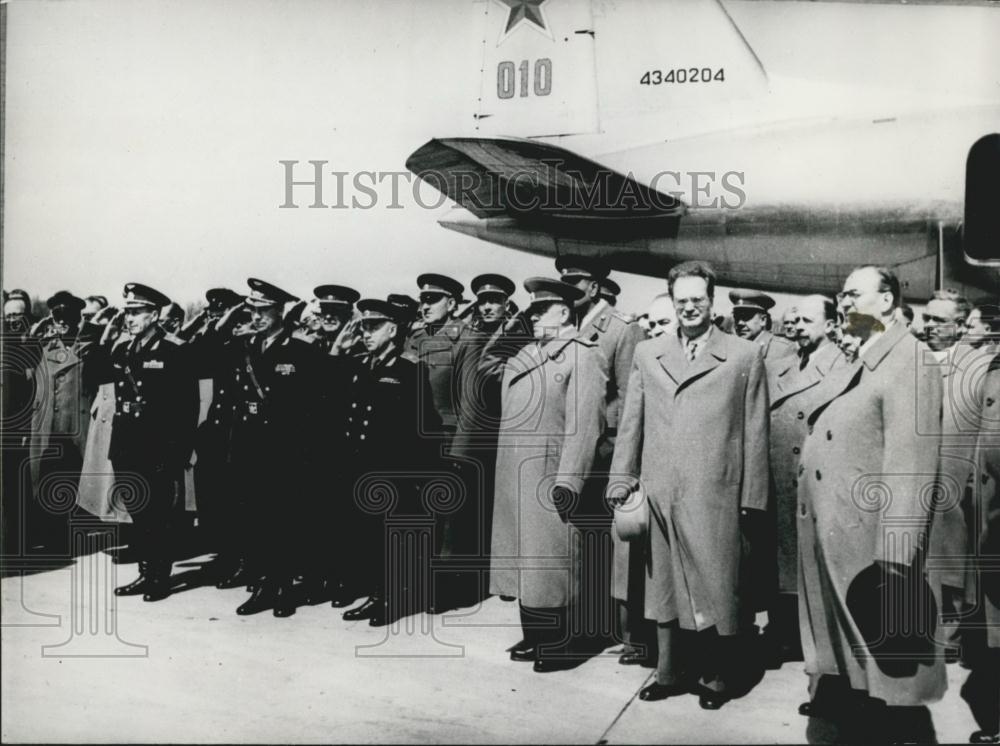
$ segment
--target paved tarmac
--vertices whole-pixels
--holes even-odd
[[[300,608],[292,618],[279,619],[268,613],[238,618],[233,611],[247,596],[242,589],[220,591],[209,586],[193,587],[154,604],[135,597],[114,599],[111,588],[134,577],[135,565],[114,565],[99,551],[57,568],[2,579],[2,738],[4,742],[197,742],[696,743],[779,743],[836,741],[837,725],[797,715],[796,706],[806,698],[806,678],[799,662],[768,672],[752,692],[714,712],[701,710],[694,695],[647,704],[636,697],[653,673],[650,669],[621,666],[610,651],[568,671],[536,675],[528,664],[511,662],[504,650],[520,638],[516,604],[490,598],[477,607],[444,614],[413,616],[390,628],[372,628],[366,621],[347,623],[328,605]],[[975,725],[957,690],[968,672],[950,664],[948,695],[929,709],[938,742],[966,742]],[[175,564],[174,573],[197,579],[198,560]]]

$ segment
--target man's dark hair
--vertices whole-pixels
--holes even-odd
[[[872,269],[877,273],[879,286],[878,287],[878,292],[890,292],[892,299],[892,309],[898,308],[902,302],[900,285],[899,280],[895,273],[888,267],[883,265],[862,265],[855,268],[852,272],[864,269]]]
[[[963,296],[957,291],[953,289],[940,289],[933,292],[931,300],[951,301],[955,304],[957,316],[961,317],[961,321],[964,323],[972,309],[972,304]]]
[[[838,315],[837,304],[833,299],[823,296],[823,306],[824,320],[838,322]]]
[[[913,309],[909,304],[903,303],[900,307],[901,313],[908,323],[912,323],[915,317],[915,313]]]
[[[672,299],[673,296],[673,288],[676,280],[683,277],[699,277],[706,280],[708,297],[714,300],[714,293],[716,282],[716,273],[709,263],[699,260],[694,260],[681,263],[673,267],[668,274],[668,291]]]

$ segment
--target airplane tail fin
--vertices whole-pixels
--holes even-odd
[[[482,57],[473,136],[545,137],[603,132],[609,121],[648,113],[725,103],[734,99],[765,94],[769,85],[762,62],[720,0],[521,0],[481,0],[483,12],[481,19]]]

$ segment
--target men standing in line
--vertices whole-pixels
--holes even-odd
[[[3,364],[0,368],[0,395],[2,399],[0,436],[2,440],[0,471],[2,478],[0,525],[3,534],[0,549],[5,556],[21,555],[27,547],[23,546],[24,528],[29,506],[33,504],[31,478],[25,478],[25,461],[28,457],[35,392],[32,377],[33,367],[38,355],[36,340],[27,340],[29,304],[21,298],[8,297],[4,304]]]
[[[600,296],[611,306],[616,306],[618,297],[621,292],[621,287],[613,280],[608,277],[604,277],[600,282]]]
[[[143,601],[155,601],[168,597],[170,590],[172,522],[175,516],[176,486],[191,458],[198,413],[198,385],[188,352],[179,342],[171,340],[158,323],[160,310],[171,302],[167,296],[146,285],[131,282],[124,287],[124,309],[116,318],[123,321],[129,338],[114,340],[119,321],[113,320],[88,359],[83,374],[94,384],[110,381],[115,383],[116,402],[109,454],[115,476],[115,489],[134,523],[140,575],[135,581],[115,589],[116,596],[143,594]]]
[[[351,322],[360,294],[352,288],[338,285],[326,285],[315,288],[314,293],[319,303],[320,336],[316,348],[323,353],[318,360],[319,409],[315,436],[310,445],[312,449],[309,460],[314,470],[306,481],[307,486],[320,487],[313,499],[307,502],[302,518],[306,527],[305,575],[306,601],[313,604],[332,599],[343,601],[349,582],[350,554],[342,550],[350,543],[352,529],[350,504],[353,494],[344,486],[350,470],[341,425],[348,415],[348,391],[355,368],[351,355],[354,339]]]
[[[806,433],[805,413],[809,411],[825,378],[848,363],[831,338],[837,319],[836,304],[831,300],[817,294],[799,300],[795,322],[798,356],[782,358],[770,382],[771,413],[770,452],[771,481],[774,495],[778,581],[778,593],[768,606],[768,625],[764,633],[771,667],[778,668],[784,661],[801,659],[799,625],[797,516],[798,502],[797,489],[799,460]]]
[[[219,588],[235,587],[227,584],[236,568],[236,558],[230,550],[231,519],[227,512],[229,499],[226,493],[232,481],[227,472],[228,440],[233,410],[213,406],[222,399],[223,380],[216,378],[218,371],[213,358],[212,344],[216,325],[225,312],[235,306],[242,307],[243,297],[229,288],[212,288],[205,292],[207,306],[180,329],[177,336],[186,341],[199,381],[199,389],[204,416],[200,412],[195,441],[195,462],[193,468],[193,480],[194,490],[198,497],[197,512],[199,530],[209,550],[218,554],[210,569]],[[242,575],[234,580],[239,585],[246,584],[246,579]]]
[[[360,293],[351,288],[338,285],[323,285],[313,289],[319,308],[318,318],[319,324],[317,343],[320,349],[327,354],[333,354],[334,344],[341,333],[350,320],[353,314],[354,305],[360,297]]]
[[[456,399],[456,387],[454,381],[454,369],[457,348],[466,326],[465,322],[454,318],[455,310],[464,290],[464,286],[456,280],[443,275],[429,273],[418,276],[417,281],[420,290],[420,309],[424,326],[414,332],[407,341],[406,352],[415,360],[423,363],[427,370],[433,394],[433,402],[442,422],[445,439],[442,445],[447,453],[457,427]]]
[[[784,337],[775,336],[770,330],[771,322],[769,311],[775,304],[774,299],[760,291],[745,289],[734,289],[728,294],[733,305],[732,312],[735,334],[744,339],[757,343],[763,350],[765,362],[770,370],[777,359],[795,355],[795,343]]]
[[[1000,308],[995,301],[986,300],[977,303],[967,317],[965,336],[967,343],[975,347],[988,347],[995,351],[1000,340]]]
[[[768,395],[762,348],[714,328],[711,311],[716,277],[709,265],[698,261],[681,263],[670,270],[667,283],[678,314],[679,334],[668,334],[638,345],[612,468],[616,481],[608,487],[608,500],[617,504],[642,483],[649,509],[649,568],[646,579],[645,615],[657,623],[658,653],[656,681],[639,693],[642,700],[656,700],[692,691],[687,674],[701,674],[701,681],[694,688],[704,709],[718,709],[731,697],[737,646],[747,603],[746,594],[754,579],[746,577],[742,523],[763,521],[768,503]],[[682,631],[698,632],[699,668],[686,671],[681,656],[687,646],[679,638]]]
[[[407,598],[405,584],[401,570],[411,578],[423,569],[411,565],[424,559],[406,551],[407,541],[399,544],[404,556],[399,558],[387,538],[391,518],[421,516],[425,509],[420,499],[422,481],[418,474],[436,470],[438,442],[423,435],[440,431],[440,421],[433,404],[428,377],[424,366],[402,355],[399,330],[401,309],[381,299],[363,299],[357,303],[366,355],[354,360],[345,396],[349,404],[343,425],[346,473],[344,499],[351,502],[345,521],[343,557],[350,562],[351,586],[340,590],[333,598],[334,607],[345,606],[360,595],[369,596],[364,603],[343,613],[344,620],[368,619],[371,626],[383,626],[409,610],[420,611],[427,598]]]
[[[798,309],[793,306],[789,306],[783,313],[781,319],[782,330],[780,334],[789,340],[795,341],[797,337],[797,327]]]
[[[97,388],[84,380],[85,359],[96,338],[95,334],[80,333],[81,312],[86,302],[66,291],[60,291],[47,300],[49,315],[32,327],[30,349],[37,355],[32,375],[35,386],[34,409],[30,447],[30,466],[37,525],[28,520],[29,537],[48,545],[53,552],[64,553],[69,551],[67,515],[72,506],[62,504],[64,495],[75,493],[78,488],[90,417],[88,412]]]
[[[452,445],[451,454],[461,474],[465,492],[462,503],[456,511],[442,517],[438,520],[439,542],[437,552],[441,558],[467,563],[481,562],[489,558],[498,426],[500,422],[501,398],[499,377],[483,370],[481,362],[496,346],[504,332],[509,299],[515,289],[514,282],[501,274],[482,274],[473,279],[471,288],[476,297],[475,315],[458,344],[455,355],[455,383],[457,390],[457,431]],[[435,574],[435,610],[481,599],[487,586],[479,581],[487,576],[484,570]]]
[[[965,611],[965,589],[970,580],[969,552],[975,547],[974,529],[970,523],[972,508],[966,493],[967,483],[974,472],[973,455],[977,438],[979,412],[975,398],[992,357],[989,351],[974,348],[962,339],[972,305],[954,290],[937,290],[929,300],[923,313],[923,337],[934,358],[921,361],[925,365],[937,365],[942,377],[942,400],[940,471],[940,492],[930,528],[928,574],[938,598],[940,619],[938,639],[946,647],[946,659],[957,659],[960,640],[961,617]]]
[[[974,525],[979,531],[973,536],[974,562],[973,582],[966,586],[968,605],[975,611],[963,636],[963,656],[971,671],[961,690],[961,696],[967,702],[980,729],[969,736],[970,743],[991,744],[1000,743],[1000,570],[1000,480],[1000,356],[993,356],[984,377],[981,394],[979,437],[975,456],[977,477],[972,484]]]
[[[594,460],[597,445],[605,427],[606,362],[596,343],[576,335],[572,307],[582,297],[582,291],[566,282],[533,277],[524,283],[532,298],[528,312],[536,342],[525,345],[503,365],[502,412],[497,451],[496,486],[491,553],[491,593],[520,600],[523,639],[511,650],[511,660],[533,662],[535,672],[555,671],[574,664],[574,630],[570,626],[570,610],[579,599],[581,535],[575,524],[576,511]]]
[[[856,704],[870,708],[869,728],[882,705],[916,706],[939,700],[947,686],[943,661],[922,625],[935,623],[927,606],[930,590],[924,592],[922,551],[933,506],[926,496],[933,493],[937,472],[942,394],[941,375],[932,367],[921,363],[929,348],[911,335],[896,313],[901,300],[899,279],[886,267],[864,266],[851,271],[838,297],[847,335],[859,339],[859,362],[828,377],[809,412],[804,412],[807,430],[798,471],[801,634],[812,700],[799,707],[802,714],[813,715],[839,711],[839,704],[826,694],[838,687]],[[892,613],[884,600],[892,598]],[[819,682],[830,676],[829,686]]]
[[[213,355],[219,391],[209,416],[215,426],[230,420],[228,473],[232,480],[229,492],[233,502],[227,512],[232,516],[231,529],[238,537],[237,575],[245,575],[253,586],[252,596],[235,611],[241,615],[254,614],[272,607],[275,617],[288,617],[296,611],[291,582],[304,557],[302,515],[308,515],[310,502],[326,497],[314,494],[308,482],[309,466],[307,455],[317,427],[319,352],[306,343],[293,338],[283,315],[284,306],[297,300],[292,294],[260,279],[249,278],[250,293],[245,302],[249,308],[253,334],[235,337],[230,333],[240,307],[234,307],[217,323]]]
[[[664,293],[655,297],[649,306],[647,312],[649,332],[648,336],[654,338],[669,332],[676,332],[676,313],[673,302],[668,293]]]
[[[625,400],[635,347],[645,336],[640,327],[608,304],[601,296],[601,283],[607,279],[608,267],[601,259],[565,254],[555,262],[563,281],[582,291],[574,309],[580,337],[598,346],[608,363],[608,377],[605,395],[606,425],[599,442],[592,475],[582,496],[580,512],[593,518],[593,525],[586,527],[586,531],[595,531],[597,536],[584,542],[599,549],[585,558],[585,618],[596,620],[598,627],[589,631],[595,639],[611,637],[617,621],[625,646],[619,661],[627,666],[641,663],[646,657],[644,646],[652,640],[642,639],[642,616],[641,569],[645,558],[610,531],[607,508],[602,498],[607,481],[619,422],[619,412]],[[603,553],[610,548],[610,557]]]

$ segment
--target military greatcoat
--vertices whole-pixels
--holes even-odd
[[[570,520],[568,506],[557,507],[552,500],[552,488],[558,484],[579,495],[592,467],[598,440],[605,427],[606,360],[593,344],[576,337],[573,329],[543,344],[529,343],[505,363],[502,381],[502,413],[498,444],[491,556],[491,594],[516,596],[524,606],[539,608],[568,607],[578,595],[579,533]]]

